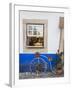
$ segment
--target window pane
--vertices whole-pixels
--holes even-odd
[[[26,27],[27,27],[26,30],[27,33],[26,38],[26,46],[29,47],[44,47],[44,32],[43,28],[44,30],[44,25],[42,24],[27,24]]]

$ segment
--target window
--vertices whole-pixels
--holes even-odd
[[[39,48],[37,47],[42,48],[44,47],[44,24],[39,24],[41,23],[37,24],[39,23],[34,24],[36,23],[26,23],[26,47],[31,48],[29,47],[33,48],[32,47],[36,48],[34,47]]]

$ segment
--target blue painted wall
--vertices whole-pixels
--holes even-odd
[[[35,54],[19,54],[19,72],[30,72],[30,64],[35,57]],[[53,67],[56,65],[56,60],[57,62],[58,58],[57,54],[40,54],[40,57],[45,60],[46,63],[47,61],[49,67],[49,62],[48,57],[51,57],[52,58],[51,63]]]

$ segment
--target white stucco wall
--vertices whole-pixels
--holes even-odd
[[[54,13],[50,12],[32,12],[24,11],[20,11],[20,53],[23,53],[24,49],[23,51],[23,21],[22,23],[23,19],[47,19],[48,21],[48,30],[47,28],[48,32],[48,38],[47,36],[48,40],[47,43],[48,47],[47,45],[48,49],[47,47],[48,51],[47,49],[48,53],[56,53],[56,52],[59,47],[59,39],[60,35],[59,22],[59,17],[63,16],[62,17],[64,16],[64,13],[60,13],[52,12]]]

